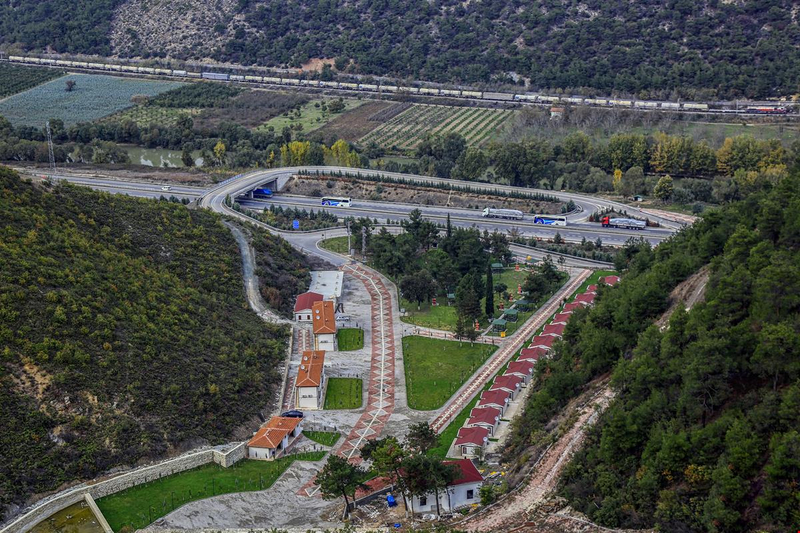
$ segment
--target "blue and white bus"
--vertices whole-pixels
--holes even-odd
[[[566,216],[558,215],[550,215],[536,214],[532,216],[535,224],[551,225],[556,226],[567,226],[567,220]]]
[[[335,197],[323,197],[321,201],[321,206],[327,206],[350,207],[351,205],[351,198]]]

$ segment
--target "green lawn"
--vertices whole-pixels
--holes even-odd
[[[337,432],[313,431],[303,431],[303,435],[313,441],[323,445],[331,447],[336,444],[339,439],[341,435]]]
[[[329,378],[327,381],[327,387],[324,405],[324,409],[357,409],[361,407],[362,403],[362,379],[358,378]]]
[[[347,246],[348,238],[345,236],[341,237],[337,237],[325,239],[319,242],[319,246],[324,249],[337,253],[344,255],[350,254],[348,249],[347,251]]]
[[[451,331],[455,331],[456,317],[456,307],[447,305],[446,295],[439,295],[437,298],[438,306],[431,306],[429,302],[424,303],[417,311],[417,304],[402,298],[400,305],[406,310],[407,315],[402,317],[402,321],[419,326]],[[493,284],[506,283],[508,292],[516,297],[519,284],[523,284],[528,273],[524,270],[517,271],[513,267],[505,269],[502,273],[493,275]],[[495,292],[495,318],[499,317],[501,313],[497,308],[500,300],[499,296]],[[488,326],[488,318],[483,314],[479,320],[482,328]],[[485,298],[481,298],[481,310],[485,308]],[[520,323],[525,321],[521,318]]]
[[[471,346],[468,342],[447,341],[419,336],[403,337],[403,355],[409,407],[420,410],[432,410],[441,407],[486,360],[496,350],[496,346],[477,343]]]
[[[307,132],[315,130],[322,127],[330,121],[348,111],[362,104],[364,102],[353,99],[344,99],[345,108],[342,112],[333,114],[329,112],[324,114],[320,105],[323,100],[319,99],[315,99],[301,106],[299,116],[293,110],[288,112],[288,116],[284,114],[275,117],[258,127],[259,130],[266,129],[271,125],[276,133],[280,133],[285,126],[289,126],[295,129],[300,126],[302,127],[301,131]],[[325,99],[329,104],[334,99]]]
[[[362,349],[364,346],[364,334],[363,329],[357,328],[342,328],[337,331],[338,350],[343,351],[349,351]]]
[[[213,463],[175,474],[104,497],[97,501],[98,506],[114,531],[118,531],[127,524],[134,529],[142,528],[176,508],[186,503],[225,493],[263,490],[270,487],[287,468],[296,460],[317,461],[323,458],[327,452],[311,452],[270,461],[242,460],[227,469]]]
[[[592,273],[587,279],[569,299],[571,300],[574,296],[583,292],[587,289],[589,285],[593,285],[599,284],[599,280],[601,277],[612,276],[619,276],[618,272],[611,270],[599,270]]]

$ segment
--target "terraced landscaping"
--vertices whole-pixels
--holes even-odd
[[[442,135],[452,131],[463,135],[469,145],[480,145],[489,140],[493,135],[514,112],[510,110],[498,110],[482,108],[472,108],[417,104],[396,115],[360,139],[360,144],[374,143],[386,149],[401,151],[413,150],[427,135]]]

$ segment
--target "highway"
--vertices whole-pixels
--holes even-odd
[[[53,177],[107,192],[153,198],[173,196],[198,201],[200,206],[251,222],[256,221],[224,205],[227,197],[236,198],[263,184],[275,182],[277,191],[294,175],[301,171],[305,173],[348,173],[352,175],[378,175],[420,184],[447,183],[457,187],[469,187],[475,190],[549,194],[566,202],[572,199],[578,209],[567,216],[568,224],[565,228],[533,224],[530,218],[519,221],[483,218],[480,210],[362,200],[354,200],[350,208],[322,207],[319,199],[292,195],[277,195],[268,200],[238,198],[240,205],[255,210],[267,208],[271,205],[309,209],[326,209],[342,217],[347,216],[377,218],[380,222],[405,220],[412,209],[420,209],[425,217],[443,225],[449,212],[453,226],[475,227],[481,230],[506,232],[515,227],[521,236],[551,239],[557,232],[567,242],[596,241],[599,237],[605,245],[620,246],[631,237],[643,238],[656,245],[671,235],[682,225],[673,221],[643,213],[636,208],[605,199],[566,192],[530,189],[501,185],[444,180],[427,176],[390,173],[340,167],[293,167],[249,172],[230,179],[209,188],[180,185],[163,185],[155,183],[103,178],[97,175],[74,175],[58,174]],[[296,247],[339,266],[345,262],[343,257],[318,248],[318,242],[323,238],[347,235],[343,228],[311,232],[297,232],[283,231],[258,223],[270,231],[280,235]],[[664,227],[647,229],[643,231],[602,228],[599,224],[586,222],[591,214],[608,207],[621,208],[632,214],[658,220]],[[603,265],[596,261],[568,258],[569,266],[596,267]],[[512,250],[520,257],[530,256],[542,258],[547,252],[520,248]],[[390,226],[392,231],[399,231],[398,226]]]

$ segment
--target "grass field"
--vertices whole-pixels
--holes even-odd
[[[350,252],[347,250],[347,246],[348,238],[345,236],[341,237],[337,237],[325,239],[320,241],[319,246],[324,249],[341,254],[346,255]]]
[[[323,112],[321,104],[324,101],[330,103],[332,99],[316,99],[308,102],[299,107],[298,112],[292,111],[280,115],[270,119],[258,128],[259,130],[271,127],[278,133],[282,131],[286,126],[306,132],[312,131],[325,126],[328,122],[357,107],[363,103],[358,100],[348,99],[344,99],[345,109],[340,113],[333,114],[329,112]]]
[[[81,122],[87,122],[96,120],[131,106],[131,98],[136,95],[155,95],[182,85],[181,83],[121,78],[102,75],[70,74],[8,98],[0,103],[0,113],[15,125],[24,125],[42,127],[47,120],[55,118],[62,120],[67,126]],[[75,81],[76,85],[70,93],[65,90],[67,80]]]
[[[362,379],[358,378],[332,378],[327,379],[327,386],[324,405],[324,409],[328,410],[341,409],[359,409],[362,405]]]
[[[421,410],[432,410],[441,407],[458,389],[487,359],[498,347],[490,345],[464,342],[447,341],[418,336],[403,337],[403,351],[409,408]]]
[[[365,145],[373,142],[386,149],[401,151],[413,150],[427,135],[442,135],[449,132],[456,132],[464,136],[469,145],[480,145],[492,138],[502,125],[513,115],[514,111],[479,108],[472,108],[417,104],[399,114],[361,138],[360,144]]]
[[[143,127],[153,124],[160,126],[167,127],[174,126],[182,115],[197,116],[202,111],[199,109],[192,109],[172,108],[153,106],[134,106],[109,116],[102,119],[103,122],[120,122],[126,120],[131,120],[136,123],[139,127]]]
[[[228,468],[223,468],[213,463],[169,476],[113,494],[97,500],[97,504],[111,527],[116,532],[126,525],[140,529],[185,503],[202,499],[215,495],[228,493],[263,490],[271,486],[278,478],[295,460],[316,461],[321,460],[327,452],[312,452],[279,459],[273,461],[243,460]]]
[[[0,99],[16,94],[56,78],[63,76],[66,72],[54,69],[31,67],[4,63],[0,63]]]
[[[341,139],[352,142],[356,141],[380,125],[381,122],[368,120],[374,115],[384,109],[393,105],[389,102],[377,101],[369,101],[360,106],[338,115],[318,130],[318,132],[326,137]]]
[[[441,296],[437,298],[439,305],[431,306],[429,302],[423,304],[418,311],[416,303],[401,299],[401,307],[405,308],[407,315],[400,318],[404,322],[420,326],[450,331],[455,331],[456,317],[456,308],[452,305],[448,307],[446,299]],[[516,271],[512,268],[506,268],[502,273],[493,275],[493,284],[504,283],[508,286],[508,291],[516,296],[518,285],[523,284],[528,272],[522,270]],[[488,325],[487,317],[483,315],[479,320],[482,327]],[[495,305],[497,309],[500,299],[495,292]],[[485,298],[481,298],[481,310],[485,308]],[[499,317],[501,313],[498,309],[495,313],[495,317]],[[520,313],[521,319],[524,314]]]
[[[341,351],[347,351],[358,350],[364,347],[364,333],[362,329],[358,328],[342,328],[337,331],[337,337],[338,349]]]
[[[336,444],[339,439],[341,435],[336,432],[312,431],[303,431],[302,434],[306,437],[313,441],[323,445],[331,447]]]

